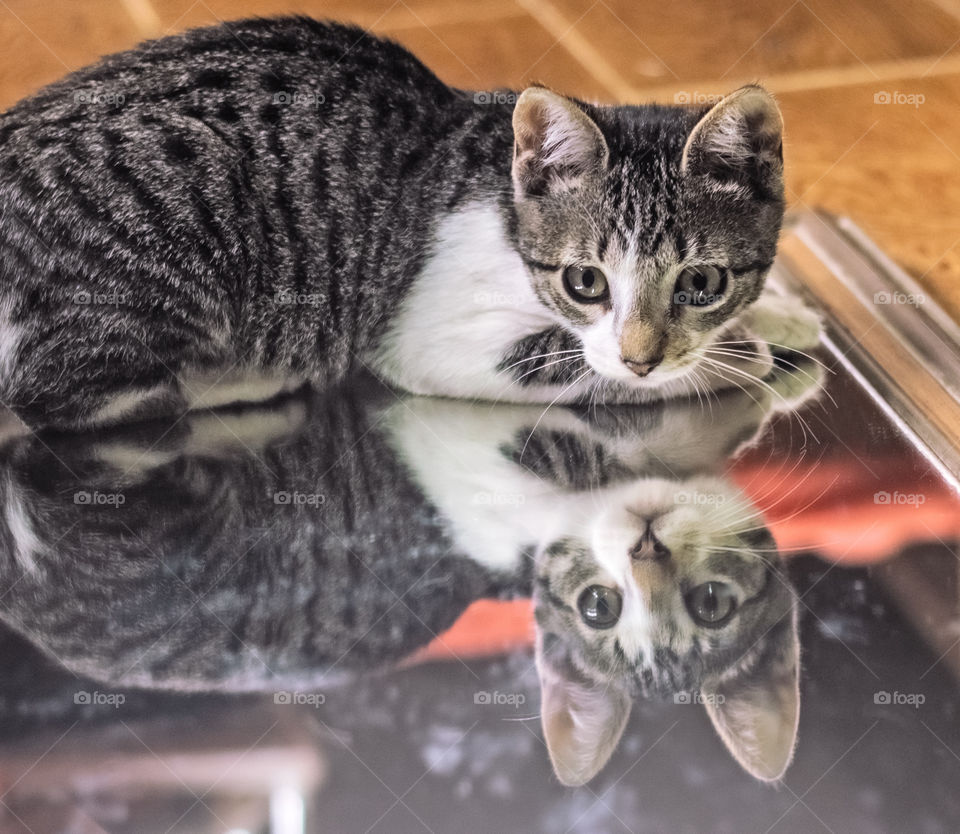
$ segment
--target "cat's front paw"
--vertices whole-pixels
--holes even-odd
[[[774,354],[789,351],[810,351],[819,345],[824,326],[819,314],[804,305],[803,301],[795,295],[779,295],[766,291],[756,303],[741,315],[740,321],[755,337],[767,343]]]
[[[793,411],[812,398],[823,388],[826,372],[825,367],[815,359],[795,353],[789,353],[778,357],[775,368],[766,381],[777,398],[773,405],[776,410]]]

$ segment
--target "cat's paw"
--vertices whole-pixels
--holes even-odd
[[[766,381],[775,397],[773,404],[775,410],[792,411],[814,397],[823,387],[826,372],[824,366],[814,359],[794,353],[778,357],[775,368]]]
[[[781,353],[787,351],[810,351],[819,345],[823,329],[823,324],[820,315],[805,305],[799,297],[788,295],[778,295],[768,291],[763,294],[754,305],[745,311],[740,318],[741,323],[757,338],[767,343],[773,353]]]

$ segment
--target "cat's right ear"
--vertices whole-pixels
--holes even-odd
[[[682,173],[707,175],[717,180],[747,183],[766,191],[782,194],[783,186],[783,120],[778,106],[771,94],[758,85],[748,85],[724,97],[703,116],[690,133],[682,153],[681,167]]]
[[[516,199],[541,196],[551,189],[573,186],[583,177],[604,167],[609,157],[608,146],[598,126],[576,103],[543,87],[530,87],[523,91],[517,100],[513,115],[514,147],[512,174]]]
[[[562,650],[545,653],[542,640],[538,634],[536,649],[536,662],[541,684],[541,718],[546,743],[555,774],[561,783],[567,786],[584,785],[605,765],[619,742],[630,714],[632,703],[631,697],[613,686],[599,685],[585,680],[571,664]]]

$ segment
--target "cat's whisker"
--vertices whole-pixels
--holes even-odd
[[[752,355],[742,352],[720,348],[711,347],[706,348],[705,353],[712,354],[764,364],[770,362],[772,358],[756,353]],[[810,373],[799,366],[786,360],[781,359],[780,361],[795,372],[802,375],[812,382],[817,382],[817,378]]]
[[[524,373],[516,378],[515,382],[519,382],[526,377],[538,372],[548,367],[577,360],[580,356],[567,356],[538,366]]]
[[[776,483],[760,495],[751,495],[748,500],[759,509],[738,519],[740,523],[762,518],[764,514],[777,505],[785,498],[790,496],[793,492],[804,484],[809,475],[796,483],[785,493],[780,495],[780,499],[770,506],[760,509],[767,497],[777,492],[780,485],[793,474],[803,461],[803,457],[797,457],[793,464],[786,473],[778,472]],[[739,508],[735,505],[727,517],[732,518]],[[746,495],[746,488],[741,489]],[[722,513],[720,518],[724,519]]]
[[[559,401],[570,389],[574,387],[590,374],[593,372],[590,367],[578,377],[562,389],[560,393],[548,404],[538,418],[526,440],[517,461],[521,462],[526,449],[529,443],[543,419],[551,407]]]
[[[582,355],[585,352],[581,349],[572,349],[570,350],[556,351],[529,356],[500,369],[503,373],[521,364],[564,354],[578,354]]]
[[[713,404],[710,400],[711,396],[719,406],[720,400],[719,393],[711,387],[708,380],[704,368],[694,368],[693,371],[694,378],[701,384],[705,392],[712,418],[713,414]]]
[[[743,524],[750,523],[763,519],[763,514],[758,510],[745,512],[741,512],[741,508],[733,508],[725,513],[718,513],[714,521],[714,529],[718,532],[728,533],[731,532],[739,532],[740,528]]]
[[[698,402],[698,406],[702,409],[703,405],[702,396],[699,385],[697,383],[697,379],[694,373],[692,371],[690,377],[690,382],[697,397]]]
[[[722,376],[719,369],[723,369],[749,381],[751,384],[755,384],[768,391],[776,399],[782,401],[782,396],[768,383],[764,380],[756,377],[741,369],[735,367],[726,362],[700,353],[700,359],[711,366],[718,375]],[[804,441],[808,432],[816,444],[820,442],[807,421],[800,412],[793,412],[804,433]],[[749,396],[749,392],[741,385],[740,389]],[[761,403],[751,396],[755,403],[760,407]],[[727,379],[731,384],[733,380]]]
[[[703,368],[693,367],[689,372],[691,378],[691,382],[697,387],[702,387],[710,410],[711,416],[713,416],[713,404],[711,401],[711,396],[719,406],[720,400],[719,394],[709,383]]]
[[[768,347],[778,347],[788,351],[813,363],[826,373],[835,374],[834,370],[816,357],[804,351],[795,349],[790,346],[764,340]],[[752,346],[755,342],[739,340],[723,340],[711,343],[708,347],[747,347],[750,353],[759,354]],[[783,365],[803,374],[813,381],[817,380],[797,364],[782,356],[776,359]],[[821,386],[822,393],[836,406],[836,401],[830,392]],[[734,351],[743,358],[747,358],[746,352]]]
[[[802,357],[818,365],[827,372],[832,374],[836,372],[827,366],[823,361],[808,353],[790,346],[774,342],[764,339],[763,341],[766,345],[784,350]],[[711,343],[712,345],[723,346],[745,346],[749,347],[756,342],[746,341],[748,340],[722,340]]]
[[[717,367],[722,367],[734,373],[747,380],[748,383],[757,385],[768,390],[771,394],[779,399],[781,397],[772,386],[763,379],[752,374],[750,372],[715,357],[710,356],[711,351],[709,349],[699,354],[701,359],[712,364]]]
[[[752,400],[758,407],[763,408],[762,404],[747,389],[744,384],[735,379],[732,379],[723,373],[723,369],[732,370],[727,364],[698,353],[696,358],[701,365],[706,365],[712,373],[728,384],[739,390]],[[748,374],[743,374],[752,382],[756,382],[756,378]]]
[[[820,492],[801,507],[783,518],[776,519],[778,524],[786,523],[813,506],[821,497],[829,491],[839,478],[838,474],[831,483],[824,487]],[[725,532],[732,532],[739,535],[769,528],[767,522],[751,527],[745,527],[733,526],[725,528]],[[804,483],[805,479],[782,496],[773,504],[762,510],[762,514],[758,514],[758,519],[767,517],[771,510],[777,506],[790,495],[793,491]]]
[[[836,475],[833,480],[822,489],[817,495],[812,498],[805,504],[784,518],[778,518],[776,523],[781,524],[791,520],[814,505],[824,495],[828,492],[839,479],[840,475]],[[768,515],[771,509],[779,504],[789,496],[789,493],[783,496],[768,509],[764,509],[764,515]],[[761,528],[751,528],[740,532],[752,532],[752,530]]]
[[[768,497],[775,494],[779,494],[782,498],[784,494],[779,492],[780,485],[790,477],[803,461],[803,457],[797,457],[794,463],[786,473],[778,470],[776,482],[768,488],[761,494],[750,496],[751,503],[761,508]],[[806,477],[796,483],[785,493],[787,497],[806,482]],[[758,516],[777,505],[776,503],[766,508],[762,511],[758,511]],[[742,488],[745,493],[749,485],[746,485]],[[750,483],[753,484],[753,478]]]
[[[571,349],[573,350],[555,351],[524,358],[502,370],[505,371],[518,365],[523,363],[558,355],[565,354],[574,354],[566,356],[564,360],[558,361],[570,361],[583,358],[585,355],[583,349]],[[510,396],[510,389],[509,387],[490,402],[491,412],[506,397]],[[526,376],[536,372],[554,362],[538,366],[517,378],[514,382],[518,382]]]

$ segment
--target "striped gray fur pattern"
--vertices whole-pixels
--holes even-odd
[[[176,413],[198,402],[189,380],[267,374],[324,387],[365,366],[412,392],[535,401],[597,397],[629,401],[688,391],[698,349],[727,332],[759,294],[774,253],[783,208],[779,114],[767,93],[747,87],[710,109],[654,106],[599,107],[531,87],[516,102],[447,87],[404,48],[351,27],[296,17],[231,23],[150,42],[67,76],[0,114],[0,400],[31,426],[74,427]],[[703,309],[674,302],[680,274],[705,264],[723,268],[723,300]],[[605,274],[612,293],[603,303],[584,303],[564,287],[569,266],[589,265]],[[652,350],[662,355],[661,368],[641,380],[620,360],[648,358]],[[265,398],[280,389],[268,388],[230,393],[232,399]],[[534,357],[558,349],[569,351],[555,364]],[[755,359],[743,367],[760,376],[770,367]]]

